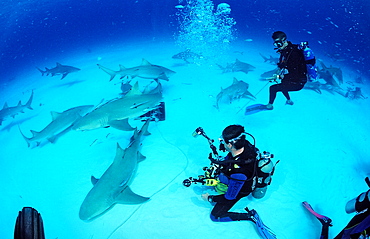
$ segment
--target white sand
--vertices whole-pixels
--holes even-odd
[[[53,77],[43,76],[33,68],[21,73],[18,79],[5,87],[0,102],[13,106],[21,99],[24,104],[34,88],[33,111],[28,110],[12,119],[6,119],[1,127],[0,174],[2,178],[0,200],[2,206],[0,238],[12,238],[17,213],[25,206],[34,207],[42,214],[47,239],[77,239],[201,238],[223,239],[230,238],[260,238],[252,222],[213,223],[209,217],[212,206],[200,199],[200,194],[211,189],[198,185],[192,185],[189,189],[183,186],[182,181],[191,176],[195,177],[202,173],[201,167],[209,165],[208,154],[210,150],[207,141],[203,137],[194,138],[190,135],[200,125],[212,139],[217,139],[224,127],[233,124],[242,124],[256,139],[258,148],[275,154],[274,161],[280,160],[266,197],[260,200],[245,198],[235,205],[233,211],[242,212],[245,206],[256,209],[265,223],[276,232],[279,239],[306,238],[319,238],[321,224],[301,206],[301,202],[306,200],[319,212],[332,218],[334,226],[330,230],[330,237],[334,237],[347,223],[353,215],[347,215],[344,210],[345,203],[367,189],[364,178],[369,175],[369,100],[349,100],[337,94],[333,95],[325,91],[321,95],[313,91],[305,90],[291,94],[294,106],[285,105],[285,98],[279,92],[272,111],[244,116],[245,104],[267,103],[269,85],[259,79],[261,74],[274,68],[260,57],[259,53],[275,56],[270,45],[259,45],[254,42],[244,42],[230,51],[244,51],[244,55],[232,52],[221,64],[234,61],[236,57],[257,67],[255,71],[246,74],[241,72],[223,74],[217,66],[186,65],[180,60],[171,59],[172,55],[182,50],[175,47],[173,42],[134,42],[105,48],[92,48],[92,52],[72,55],[65,59],[53,59],[38,66],[54,67],[54,61],[81,68],[80,72],[70,74],[61,81],[59,76]],[[117,97],[120,90],[118,77],[109,83],[109,76],[97,67],[97,63],[116,70],[120,64],[130,67],[140,64],[142,58],[146,58],[149,62],[169,68],[177,72],[168,82],[162,82],[166,107],[166,120],[158,123],[152,123],[149,128],[151,135],[143,139],[142,153],[148,158],[139,164],[138,171],[131,187],[134,192],[152,199],[143,205],[117,205],[100,217],[89,223],[80,220],[78,214],[80,205],[92,186],[90,176],[100,177],[113,161],[117,141],[123,148],[127,145],[133,132],[125,132],[110,128],[83,132],[70,132],[62,137],[54,144],[46,144],[41,147],[28,148],[17,127],[12,125],[18,122],[25,135],[30,136],[29,130],[41,130],[51,121],[50,111],[63,111],[72,107],[89,104],[97,104],[103,99],[107,100]],[[244,99],[229,104],[221,103],[219,111],[213,106],[221,87],[225,88],[232,83],[233,76],[250,84],[250,92],[254,94],[263,88],[255,102]],[[352,81],[355,77],[349,69],[344,70],[345,81]],[[138,79],[142,87],[151,81],[143,79]],[[142,122],[132,121],[132,125],[141,127]],[[74,81],[78,82],[73,86],[62,85]],[[364,94],[370,95],[368,90],[363,88]]]

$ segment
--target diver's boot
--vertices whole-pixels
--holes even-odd
[[[293,105],[295,103],[291,100],[287,100],[286,103],[288,105]]]
[[[267,110],[273,110],[273,105],[269,103],[265,106]]]

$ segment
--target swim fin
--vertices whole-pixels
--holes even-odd
[[[305,201],[301,203],[303,204],[302,205],[312,214],[324,225],[331,226],[333,225],[331,223],[332,221],[329,217],[319,214],[313,210],[312,206],[307,202]]]
[[[277,239],[277,238],[273,231],[263,223],[259,215],[254,209],[250,210],[246,207],[245,209],[250,216],[251,220],[252,221],[256,224],[257,228],[257,230],[262,238],[265,239]]]
[[[263,111],[270,110],[265,106],[267,105],[261,104],[254,104],[252,105],[251,105],[247,107],[246,107],[245,111],[245,115],[248,115],[256,113]]]

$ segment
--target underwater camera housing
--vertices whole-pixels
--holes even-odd
[[[195,183],[200,183],[204,186],[206,179],[214,179],[218,176],[219,172],[219,167],[216,163],[211,163],[211,166],[207,167],[203,167],[204,175],[199,175],[198,178],[189,177],[189,178],[184,180],[183,183],[184,186],[189,187],[192,183],[197,184]],[[219,156],[217,150],[216,146],[214,146],[214,140],[208,137],[203,128],[198,126],[192,134],[193,137],[197,137],[201,135],[207,139],[209,144],[212,151],[213,152],[209,154],[209,158],[212,162],[221,160],[222,156]],[[213,154],[215,158],[212,157],[212,153]]]
[[[214,164],[209,167],[203,167],[204,175],[199,175],[198,178],[189,177],[189,178],[184,180],[182,184],[186,187],[190,187],[192,183],[196,184],[199,183],[203,185],[205,184],[207,179],[215,179],[218,175],[218,168],[216,164]]]

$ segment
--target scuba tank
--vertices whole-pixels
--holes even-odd
[[[309,42],[301,42],[298,46],[299,49],[303,51],[303,54],[306,62],[307,72],[308,75],[310,79],[308,80],[312,81],[316,81],[317,79],[317,66],[315,65],[316,59],[315,61],[315,56],[311,48],[309,48],[308,43]]]

